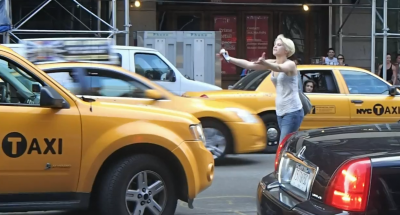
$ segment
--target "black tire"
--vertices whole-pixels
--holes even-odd
[[[268,113],[261,116],[262,119],[265,125],[267,134],[267,146],[264,152],[269,153],[276,153],[277,149],[279,144],[280,134],[281,133],[278,125],[277,118],[276,114],[272,113]],[[268,130],[270,129],[275,129],[277,132],[276,138],[272,138],[270,137],[275,135],[268,135]]]
[[[216,153],[217,158],[213,157],[215,161],[220,160],[222,160],[226,155],[234,152],[233,147],[233,138],[230,132],[228,127],[224,124],[217,120],[213,119],[202,119],[199,121],[201,121],[203,129],[208,128],[212,128],[217,130],[222,133],[226,141],[226,145],[225,150],[222,151],[219,156]],[[213,151],[210,152],[214,155]],[[206,143],[207,145],[207,140]]]
[[[156,157],[151,155],[139,154],[123,158],[109,167],[102,176],[97,192],[97,196],[94,196],[97,200],[96,208],[97,214],[104,215],[128,215],[125,198],[126,196],[126,190],[129,183],[134,176],[143,171],[151,171],[157,173],[161,178],[163,180],[167,198],[165,206],[162,211],[162,215],[169,215],[174,214],[177,206],[177,198],[176,191],[172,175],[165,163]],[[147,212],[139,214],[141,215],[151,214]]]

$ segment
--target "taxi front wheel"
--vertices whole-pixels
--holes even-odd
[[[204,133],[206,140],[206,147],[212,154],[214,158],[214,160],[219,160],[223,158],[226,154],[232,151],[232,137],[227,126],[219,121],[218,120],[210,119],[203,119],[201,121],[204,132]]]
[[[277,118],[276,114],[270,113],[269,113],[261,116],[262,119],[266,128],[267,138],[267,146],[265,150],[265,152],[270,153],[275,153],[277,149],[279,141],[280,133],[279,124],[278,126]]]
[[[122,159],[110,167],[105,173],[98,187],[100,189],[96,193],[98,214],[103,215],[167,215],[174,214],[177,206],[177,199],[176,192],[173,181],[173,176],[164,162],[152,155],[144,155],[140,154],[130,156]]]

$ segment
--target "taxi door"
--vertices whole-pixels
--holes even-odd
[[[328,127],[349,125],[350,113],[347,95],[343,94],[340,85],[336,79],[336,71],[329,69],[302,69],[304,70],[299,70],[302,76],[302,83],[308,80],[312,80],[317,86],[314,92],[310,93],[305,93],[310,100],[312,105],[311,113],[305,116],[302,124],[300,130]]]
[[[72,192],[76,191],[79,176],[81,156],[81,125],[80,114],[73,100],[66,100],[67,107],[60,109],[41,107],[38,100],[33,98],[38,98],[39,92],[38,88],[30,86],[32,83],[40,85],[41,81],[29,73],[29,65],[15,63],[20,61],[16,57],[3,53],[6,57],[15,61],[0,59],[2,80],[7,84],[1,86],[1,92],[6,92],[0,101],[0,112],[1,116],[0,135],[2,142],[0,153],[0,192],[13,194],[30,193],[51,193]],[[26,71],[24,72],[8,72],[7,63],[15,65],[14,71]]]
[[[351,112],[351,117],[350,124],[355,125],[360,124],[396,123],[400,120],[400,99],[399,95],[393,96],[389,95],[389,84],[378,77],[368,72],[353,70],[342,70],[340,71],[347,86],[348,92],[347,96],[349,100]]]

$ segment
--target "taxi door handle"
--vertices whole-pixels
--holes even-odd
[[[364,102],[361,100],[351,100],[351,103],[357,104],[361,104]]]

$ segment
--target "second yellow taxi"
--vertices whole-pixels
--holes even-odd
[[[139,75],[119,67],[105,64],[83,63],[49,63],[37,65],[46,73],[70,91],[79,96],[89,97],[101,101],[126,104],[135,104],[150,105],[168,109],[178,110],[192,114],[200,120],[202,124],[206,138],[206,146],[213,155],[215,160],[223,158],[227,154],[236,154],[256,152],[264,150],[266,146],[266,130],[262,120],[255,112],[239,104],[228,102],[222,102],[199,98],[188,98],[177,96],[173,94],[151,81]]]
[[[355,67],[345,66],[315,65],[299,65],[297,68],[301,75],[301,79],[303,84],[303,90],[310,100],[313,106],[311,113],[306,115],[300,129],[301,130],[339,126],[372,123],[381,123],[398,122],[400,119],[400,96],[399,92],[387,82],[382,79],[378,76],[364,69]],[[182,96],[191,97],[201,97],[221,101],[227,101],[242,104],[256,113],[262,118],[266,126],[268,139],[267,144],[267,150],[272,152],[277,149],[279,141],[279,129],[275,112],[275,88],[270,78],[270,71],[254,71],[236,83],[230,90],[226,90],[199,92],[187,92]]]

